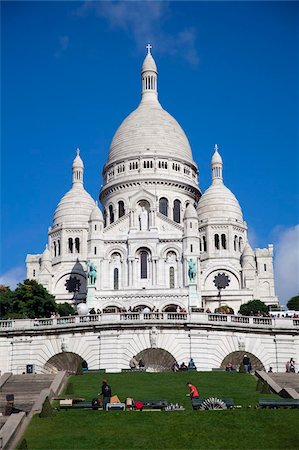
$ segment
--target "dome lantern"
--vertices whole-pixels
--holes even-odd
[[[146,101],[151,100],[149,101],[157,100],[158,95],[157,90],[157,67],[154,59],[152,56],[151,51],[152,47],[150,43],[148,43],[147,47],[147,54],[145,58],[143,63],[141,72],[142,82],[142,101]]]
[[[216,144],[214,148],[214,153],[211,161],[212,171],[212,183],[214,184],[219,183],[223,183],[222,171],[223,165],[223,164],[221,156],[218,151],[218,145]]]
[[[80,156],[80,150],[78,147],[76,150],[76,156],[73,162],[72,167],[72,175],[73,173],[72,180],[74,186],[74,183],[81,183],[79,184],[83,185],[83,179],[84,165],[82,160]]]

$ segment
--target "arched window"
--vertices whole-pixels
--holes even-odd
[[[174,267],[170,267],[169,270],[169,282],[170,288],[175,288],[175,282],[174,271]]]
[[[58,256],[57,255],[57,245],[55,240],[53,244],[54,250],[54,257]]]
[[[221,245],[223,249],[224,249],[228,248],[226,246],[226,236],[225,234],[221,234]]]
[[[174,199],[173,212],[173,220],[178,223],[180,223],[180,221],[181,203],[177,198],[175,201]]]
[[[124,203],[123,201],[119,201],[118,204],[118,216],[119,218],[123,216],[125,213]]]
[[[199,239],[199,243],[200,253],[202,250],[202,241],[203,240]]]
[[[239,237],[239,251],[242,252],[242,248],[243,242],[242,244],[242,239],[243,238]]]
[[[76,253],[80,253],[80,240],[77,236],[77,238],[75,238],[75,249]]]
[[[59,239],[57,242],[58,256],[62,255],[61,254],[61,244]]]
[[[145,279],[148,278],[148,257],[147,252],[143,251],[140,254],[140,273],[141,279]]]
[[[234,239],[234,250],[237,251],[237,246],[238,238],[235,234]]]
[[[68,240],[68,251],[69,253],[73,253],[73,240],[74,239],[70,238]]]
[[[215,234],[214,237],[215,248],[219,250],[220,246],[219,235],[217,234]]]
[[[206,238],[207,237],[203,236],[203,250],[204,252],[207,251],[207,245]]]
[[[159,201],[159,212],[164,215],[167,216],[168,216],[168,201],[165,197],[161,197]]]
[[[110,223],[111,225],[114,221],[114,214],[113,207],[111,204],[109,207],[109,217]]]
[[[114,268],[113,276],[114,290],[118,290],[119,288],[119,270],[118,268]]]
[[[107,225],[107,212],[105,208],[103,211],[103,212],[104,227],[108,226]]]

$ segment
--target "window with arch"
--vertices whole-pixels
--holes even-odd
[[[221,243],[222,249],[226,249],[227,247],[226,240],[226,236],[225,234],[221,234]]]
[[[114,215],[113,206],[111,205],[109,205],[109,220],[111,225],[114,221]]]
[[[203,236],[203,250],[204,252],[207,251],[207,243],[206,238],[207,237]]]
[[[141,251],[140,256],[140,275],[141,279],[147,279],[148,277],[148,255],[146,251]]]
[[[200,253],[202,250],[202,240],[200,237],[199,242]]]
[[[123,201],[119,201],[118,204],[118,216],[119,218],[125,215],[124,201],[123,203]]]
[[[59,239],[57,242],[57,248],[58,256],[62,255],[61,254],[61,244]]]
[[[215,248],[219,250],[220,248],[220,244],[219,235],[217,234],[214,235],[214,240]]]
[[[68,240],[68,251],[69,253],[73,253],[73,240],[74,239],[70,238]]]
[[[234,250],[237,251],[238,239],[238,238],[235,234],[234,239]]]
[[[114,290],[118,290],[119,288],[119,270],[118,268],[114,268],[113,275],[113,282]]]
[[[167,216],[168,216],[168,202],[167,198],[163,197],[159,199],[159,212],[164,215]]]
[[[77,238],[75,238],[75,249],[76,253],[80,253],[80,240],[77,236]]]
[[[241,253],[243,245],[242,237],[239,237],[239,250]]]
[[[54,257],[58,256],[57,255],[57,245],[55,240],[53,244],[54,252]]]
[[[107,212],[105,208],[103,211],[103,215],[104,227],[108,226],[107,225]]]
[[[169,284],[170,288],[175,288],[175,274],[174,267],[170,267],[169,270]]]
[[[175,201],[174,199],[173,210],[173,220],[178,223],[180,223],[181,219],[181,204],[180,200],[176,199]]]

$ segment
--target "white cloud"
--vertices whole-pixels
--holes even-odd
[[[60,36],[59,41],[59,49],[54,53],[54,57],[57,58],[59,58],[62,54],[63,53],[68,49],[69,45],[69,36],[65,36]]]
[[[280,299],[280,303],[285,304],[293,296],[299,293],[299,225],[286,229],[280,231],[277,240],[275,247],[275,256],[274,261],[275,279],[276,291]]]
[[[25,280],[26,274],[24,266],[19,266],[21,267],[16,267],[8,271],[1,276],[0,277],[0,284],[5,286],[9,286],[11,289],[15,289],[18,283],[19,283]]]
[[[138,49],[143,49],[146,43],[151,42],[155,47],[155,42],[161,53],[166,53],[182,57],[191,65],[196,66],[199,62],[199,58],[196,47],[196,32],[194,28],[184,28],[173,34],[166,32],[164,24],[171,18],[171,13],[168,1],[131,1],[119,2],[103,1],[95,2],[87,1],[73,12],[77,17],[84,17],[91,14],[97,17],[106,19],[110,26],[115,29],[121,29],[130,36],[132,36]]]

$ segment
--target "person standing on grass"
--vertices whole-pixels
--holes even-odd
[[[111,389],[109,385],[107,384],[107,380],[102,380],[102,383],[101,394],[103,397],[103,410],[107,410],[107,404],[110,403],[111,395]]]
[[[186,396],[190,396],[192,402],[193,399],[198,399],[199,397],[199,395],[196,387],[189,382],[188,381],[187,385],[189,388],[189,392],[190,390],[189,394],[186,394]]]

